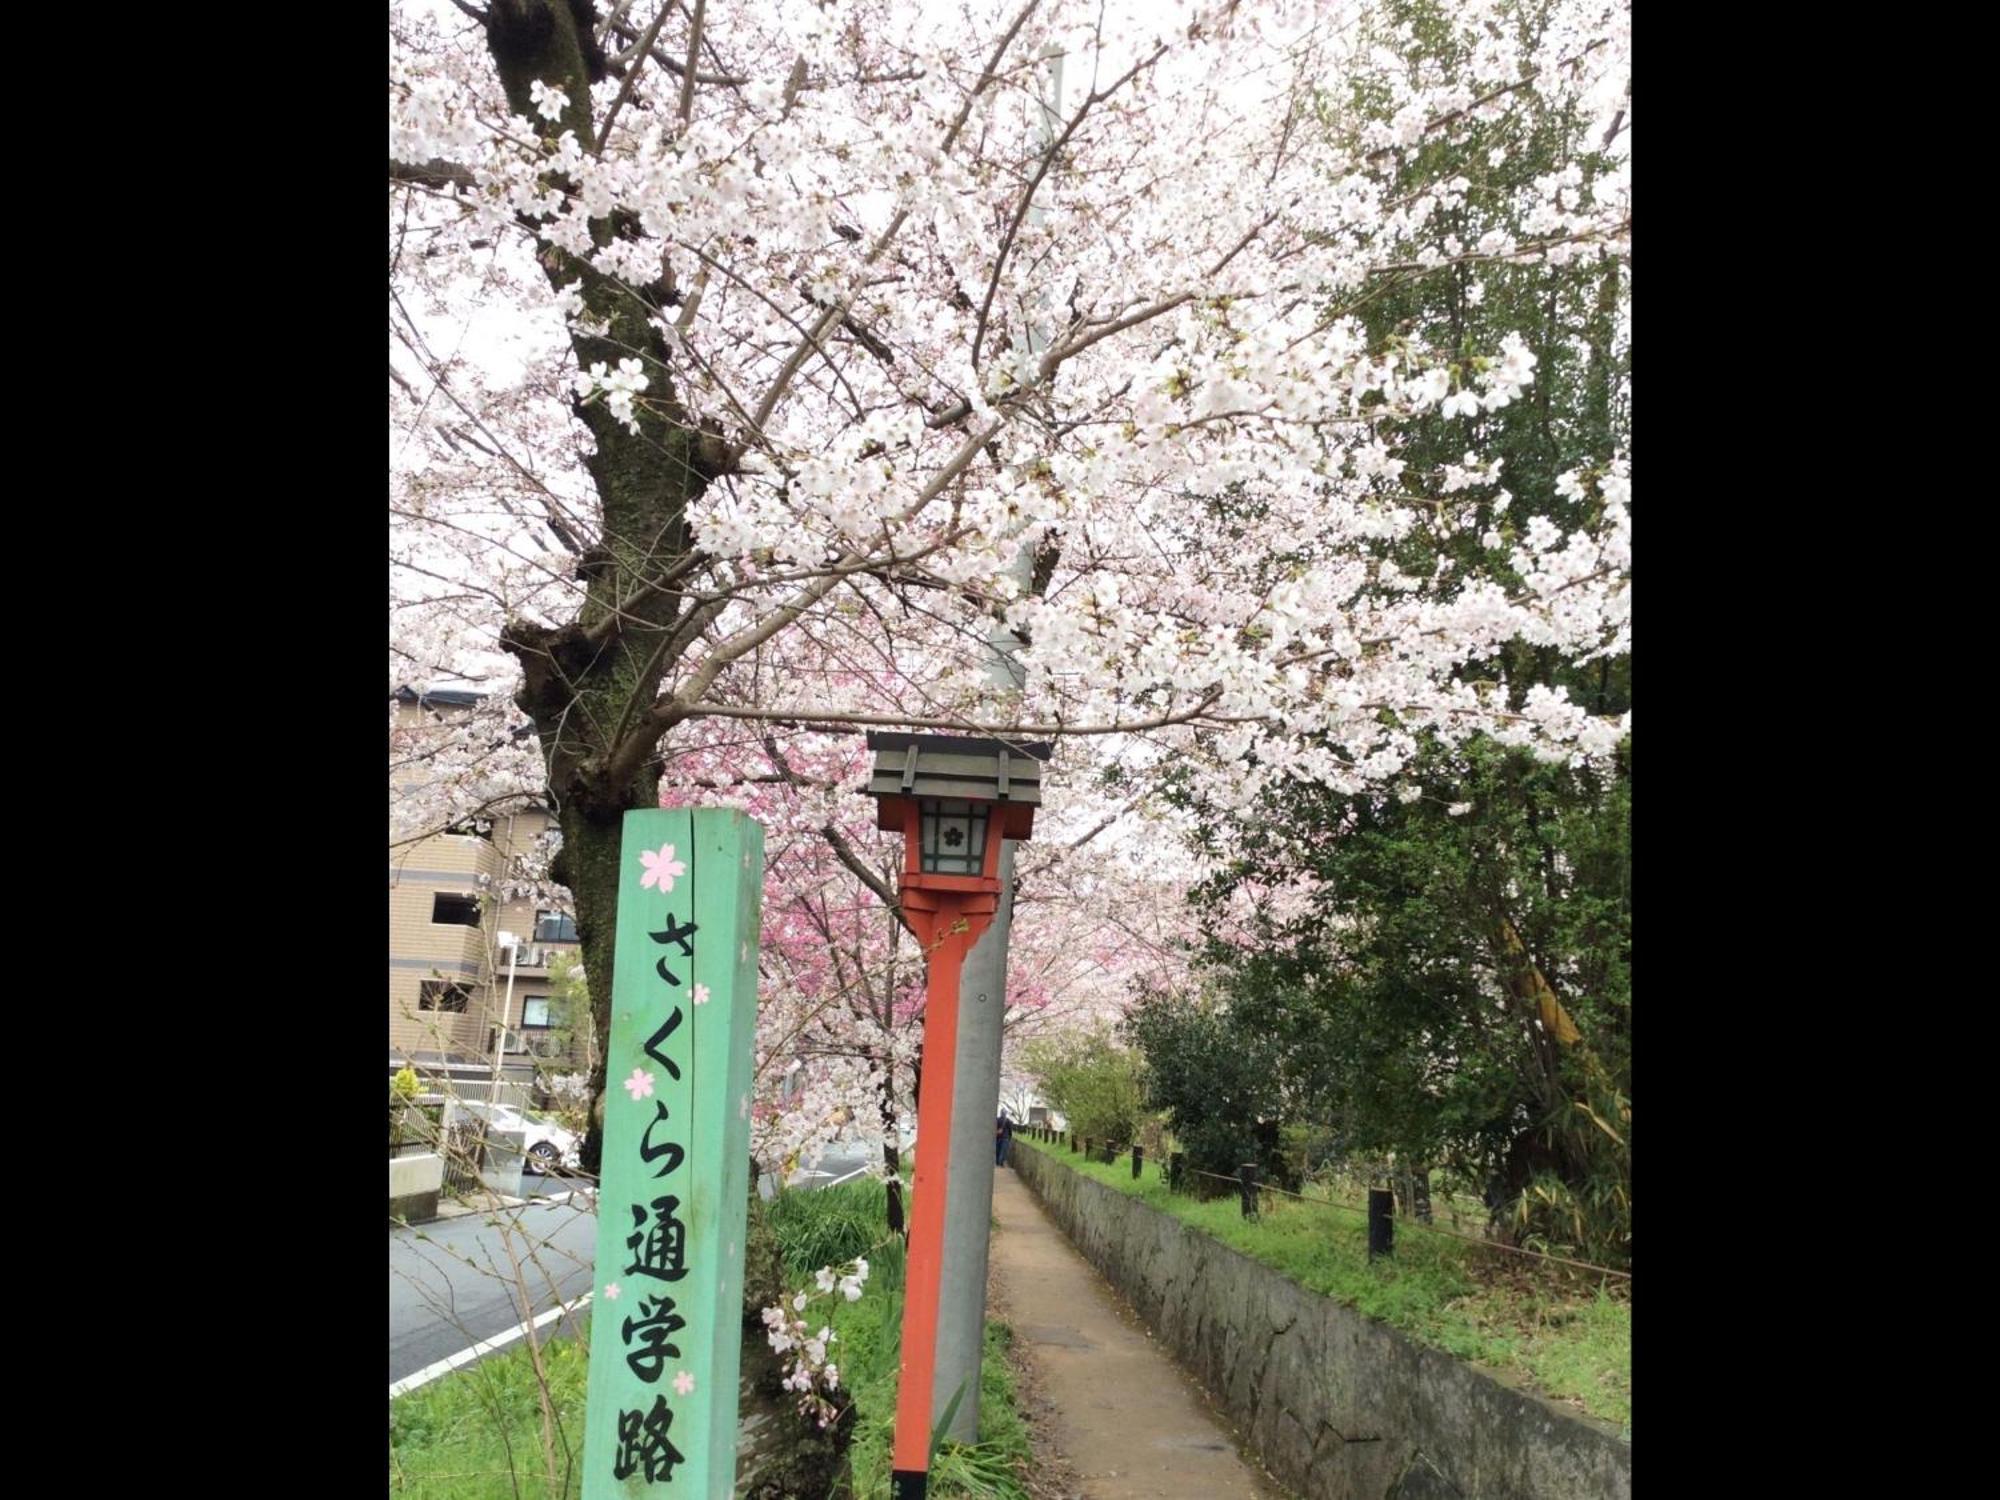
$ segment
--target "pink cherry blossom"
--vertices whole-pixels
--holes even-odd
[[[695,1378],[690,1372],[683,1370],[676,1374],[673,1381],[673,1388],[677,1394],[684,1397],[692,1393],[696,1384]]]
[[[711,999],[710,988],[704,984],[697,983],[693,986],[691,998],[693,1004],[697,1006],[704,1005]]]
[[[641,888],[657,887],[662,893],[671,891],[676,879],[686,873],[685,864],[675,856],[675,846],[670,843],[663,846],[659,852],[642,851],[640,857],[644,870],[640,882]]]
[[[614,1282],[606,1285],[603,1289],[603,1296],[608,1300],[617,1300],[621,1294],[621,1290],[618,1284]]]
[[[622,1086],[628,1093],[633,1101],[637,1102],[652,1096],[655,1090],[655,1076],[647,1070],[635,1068],[632,1074],[623,1081]]]

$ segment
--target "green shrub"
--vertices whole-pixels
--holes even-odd
[[[1141,1060],[1137,1054],[1117,1045],[1108,1033],[1041,1037],[1027,1046],[1022,1062],[1043,1096],[1065,1116],[1069,1129],[1090,1139],[1125,1146],[1140,1137],[1143,1114]]]
[[[1197,1192],[1225,1195],[1233,1189],[1214,1179],[1234,1177],[1241,1163],[1257,1163],[1264,1181],[1295,1191],[1300,1184],[1296,1152],[1288,1152],[1280,1136],[1284,1114],[1280,1039],[1270,1032],[1238,1027],[1222,1001],[1188,994],[1150,994],[1129,1011],[1125,1029],[1145,1059],[1146,1104],[1166,1112],[1170,1128],[1192,1171],[1211,1175],[1194,1179]]]
[[[415,1105],[393,1096],[389,1105],[389,1141],[392,1146],[411,1144],[435,1145],[441,1137],[442,1105]]]

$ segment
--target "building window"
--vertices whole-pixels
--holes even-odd
[[[573,917],[565,913],[554,911],[537,911],[534,932],[534,942],[577,942],[578,938]]]
[[[546,996],[530,996],[524,998],[521,1025],[525,1029],[547,1029],[550,1025],[550,999]]]
[[[432,924],[457,925],[476,928],[481,925],[478,897],[471,895],[448,893],[438,893],[434,895]]]
[[[470,995],[465,986],[445,981],[422,981],[420,985],[418,1007],[419,1011],[436,1011],[450,1013],[464,1013],[468,1010]]]

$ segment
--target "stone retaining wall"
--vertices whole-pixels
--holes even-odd
[[[1238,1425],[1268,1469],[1307,1500],[1630,1500],[1630,1445],[1604,1424],[1553,1405],[1297,1283],[1136,1199],[1073,1172],[1056,1157],[1021,1141],[1011,1159],[1020,1175],[1079,1251],[1125,1295],[1165,1347],[1196,1376]]]

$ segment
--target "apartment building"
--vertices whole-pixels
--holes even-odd
[[[497,1057],[504,1095],[522,1103],[539,1066],[564,1065],[563,1047],[552,1032],[550,960],[556,954],[577,952],[574,919],[565,903],[544,904],[504,899],[503,890],[517,862],[554,824],[546,808],[496,815],[478,829],[438,834],[389,850],[389,1060],[391,1073],[410,1064],[430,1087],[490,1087]],[[396,695],[395,725],[410,736],[392,735],[392,766],[400,739],[414,739],[425,723],[464,713],[480,700],[468,690],[402,691]],[[499,943],[502,932],[521,940],[511,953]]]

